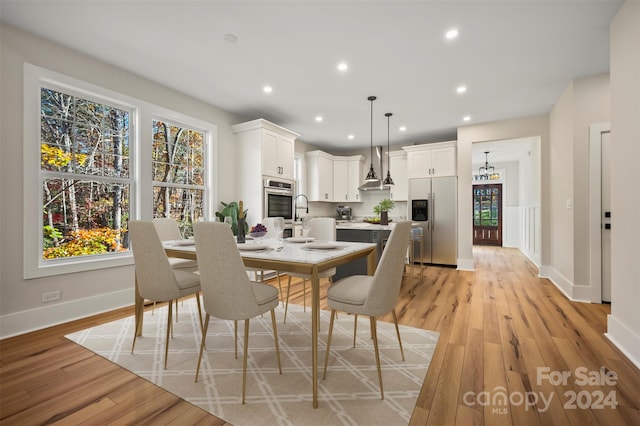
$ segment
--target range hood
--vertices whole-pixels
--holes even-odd
[[[361,185],[357,190],[364,191],[385,190],[389,188],[384,186],[383,185],[383,179],[377,179],[376,181],[366,182]],[[382,177],[383,172],[382,167],[382,146],[376,146],[375,148],[379,161],[379,172]],[[372,165],[372,159],[371,160]]]

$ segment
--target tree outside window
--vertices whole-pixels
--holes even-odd
[[[68,93],[43,87],[40,92],[40,151],[42,199],[42,257],[49,260],[61,258],[96,255],[128,250],[126,240],[126,224],[129,217],[130,176],[129,131],[130,112],[108,104],[85,99]]]
[[[177,220],[182,233],[185,237],[193,235],[193,223],[203,216],[203,199],[205,192],[205,135],[203,131],[160,120],[153,120],[153,149],[152,153],[153,187],[153,217],[170,217]]]

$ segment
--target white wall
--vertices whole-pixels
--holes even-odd
[[[229,126],[246,120],[119,69],[10,26],[2,24],[0,28],[1,56],[0,72],[1,96],[0,197],[0,338],[112,309],[133,304],[133,266],[29,280],[22,279],[23,227],[23,170],[23,144],[35,141],[23,141],[22,112],[23,62],[39,66],[197,118],[217,125],[219,146],[218,155],[225,160],[215,164],[220,183],[217,187],[219,199],[231,199],[235,192],[233,175],[235,155],[234,137]],[[42,293],[61,290],[62,300],[45,304],[41,303]]]
[[[573,300],[590,301],[591,290],[589,277],[590,263],[589,240],[589,126],[595,123],[608,122],[610,118],[610,90],[608,73],[574,80],[567,88],[554,106],[550,114],[550,169],[552,185],[550,189],[551,205],[551,245],[549,277]]]
[[[638,180],[638,162],[640,158],[640,134],[639,130],[640,104],[640,27],[640,2],[627,0],[613,20],[611,26],[611,128],[612,132],[611,175],[612,188],[611,193],[612,215],[611,245],[612,287],[612,312],[608,319],[608,330],[607,335],[640,369],[640,224],[638,220],[640,209],[640,201],[636,184]]]

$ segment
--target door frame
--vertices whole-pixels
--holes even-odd
[[[589,194],[590,198],[589,209],[589,242],[590,272],[589,276],[590,284],[590,301],[593,303],[602,303],[602,248],[601,231],[602,225],[601,214],[601,182],[602,174],[601,165],[602,133],[611,133],[611,128],[610,123],[597,123],[589,126]]]

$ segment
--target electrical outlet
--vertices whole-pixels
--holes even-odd
[[[52,302],[53,301],[61,299],[61,295],[60,291],[52,291],[54,292],[44,293],[42,295],[42,303]]]

